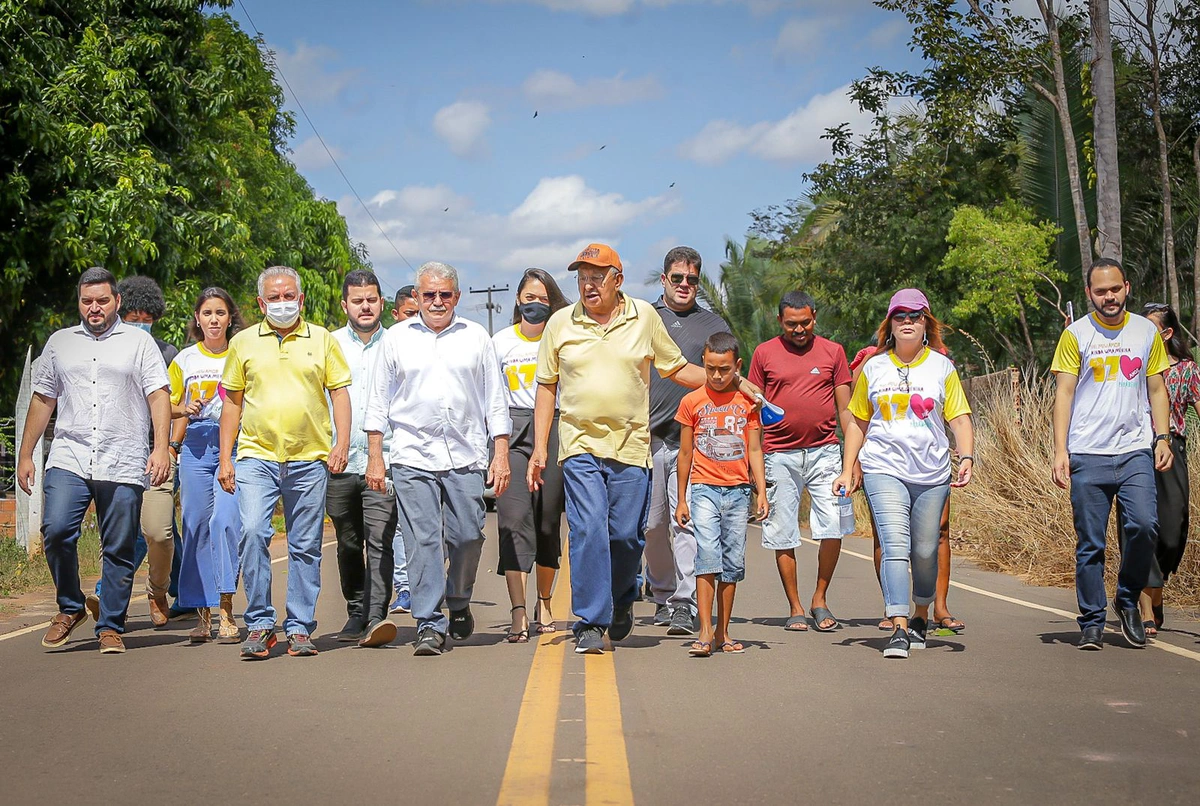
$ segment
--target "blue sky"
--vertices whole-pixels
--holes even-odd
[[[459,267],[464,287],[512,283],[526,266],[540,266],[565,279],[564,292],[577,296],[564,268],[583,245],[596,239],[614,245],[625,264],[628,291],[654,297],[642,284],[672,245],[689,244],[702,252],[706,270],[716,275],[726,236],[742,238],[752,210],[798,197],[804,190],[802,174],[829,154],[821,133],[830,126],[859,120],[844,91],[871,66],[915,69],[904,19],[861,0],[464,0],[396,2],[243,0],[277,58],[280,68],[349,178],[407,263],[393,250],[349,191],[303,118],[299,118],[291,157],[319,194],[337,201],[355,239],[364,242],[388,292],[411,279],[412,267],[435,258]],[[480,294],[463,300],[463,314],[485,321]],[[235,4],[228,12],[249,31],[243,9]]]

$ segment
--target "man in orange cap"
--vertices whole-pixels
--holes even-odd
[[[644,531],[650,491],[649,375],[652,362],[660,375],[691,389],[705,384],[704,369],[685,360],[651,303],[624,295],[622,263],[613,248],[594,242],[581,251],[568,270],[576,271],[581,301],[552,315],[545,329],[539,353],[534,417],[535,443],[527,478],[531,490],[539,488],[547,457],[547,444],[557,396],[560,411],[559,460],[562,464],[568,521],[573,609],[581,620],[574,625],[577,653],[603,653],[605,630],[613,641],[625,638],[632,629],[632,607],[637,591],[636,575],[644,544]],[[757,396],[758,389],[742,379],[742,390]]]

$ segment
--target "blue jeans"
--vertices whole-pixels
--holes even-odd
[[[1115,456],[1080,454],[1070,455],[1070,496],[1077,539],[1076,554],[1076,587],[1080,615],[1077,620],[1081,628],[1103,627],[1106,621],[1107,598],[1104,583],[1105,551],[1107,527],[1114,496],[1119,502],[1126,542],[1118,576],[1115,603],[1118,609],[1136,608],[1141,590],[1146,585],[1155,549],[1155,539],[1158,530],[1157,493],[1152,453],[1148,448]]]
[[[328,471],[324,461],[290,462],[271,462],[253,458],[240,458],[236,464],[236,494],[242,526],[239,554],[247,603],[244,619],[248,630],[274,629],[277,614],[271,599],[272,572],[269,548],[273,535],[272,518],[276,504],[282,497],[288,550],[285,632],[289,635],[314,633],[316,628],[315,609],[321,583],[320,565]]]
[[[88,480],[61,468],[51,468],[45,472],[44,485],[43,548],[56,589],[59,612],[73,615],[84,609],[84,598],[79,579],[78,546],[82,521],[90,503],[95,502],[102,549],[102,577],[104,584],[100,599],[100,618],[96,625],[96,634],[103,630],[125,631],[126,615],[132,592],[134,569],[134,544],[138,533],[143,491],[142,485]]]
[[[691,484],[689,494],[689,506],[691,513],[692,527],[697,545],[695,575],[715,574],[719,582],[736,584],[745,578],[745,545],[750,501],[752,489],[749,485],[723,486]]]
[[[448,631],[449,620],[442,610],[443,604],[453,611],[465,609],[470,603],[484,541],[483,530],[486,509],[484,501],[484,471],[461,469],[445,471],[430,471],[393,464],[391,470],[398,506],[398,527],[404,539],[410,577],[411,613],[420,632],[430,628],[443,635]]]
[[[649,469],[583,454],[567,458],[562,465],[569,532],[569,553],[571,569],[572,609],[581,619],[572,627],[577,634],[584,627],[609,628],[615,607],[631,607],[637,596],[637,575],[644,545],[644,533],[650,498]]]
[[[241,524],[236,495],[227,494],[217,482],[219,425],[214,421],[199,421],[190,424],[179,456],[178,475],[180,481],[183,527],[177,605],[182,608],[217,607],[220,602],[220,594],[236,592],[238,565],[238,546],[241,536]]]
[[[392,584],[397,594],[409,590],[409,582],[407,566],[407,559],[403,536],[398,527],[392,539],[394,562],[393,577]]]
[[[872,473],[864,475],[863,483],[882,547],[882,561],[880,579],[887,617],[910,615],[910,590],[909,569],[911,565],[911,600],[925,607],[934,601],[938,568],[937,555],[941,515],[950,490],[949,482],[933,486],[914,484],[890,475]]]

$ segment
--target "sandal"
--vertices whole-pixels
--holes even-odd
[[[1158,629],[1156,623],[1152,620],[1147,620],[1142,623],[1146,637],[1156,637],[1158,633]]]
[[[529,632],[528,628],[514,632],[510,626],[506,633],[506,641],[511,644],[527,643],[529,638]],[[518,605],[510,608],[510,614],[519,609],[525,610],[525,605]]]
[[[720,649],[723,653],[730,654],[743,654],[745,650],[743,644],[736,641],[726,640],[720,645]]]
[[[807,617],[803,614],[792,616],[785,621],[784,629],[788,631],[799,632],[808,631],[809,627],[807,621]]]
[[[882,631],[892,632],[895,628],[893,623],[890,617],[885,616],[878,624],[878,629]]]
[[[814,607],[809,610],[813,620],[813,625],[817,631],[824,632],[831,632],[837,629],[841,626],[837,619],[827,607]],[[828,626],[821,626],[828,621],[834,622]]]
[[[1156,628],[1160,629],[1163,627],[1165,614],[1163,605],[1152,605],[1152,612],[1154,621]]]
[[[546,610],[550,610],[548,604],[552,597],[542,597],[538,597],[538,604],[535,609],[535,620],[537,624],[536,631],[540,634],[556,633],[557,629],[556,624],[552,618],[548,624],[542,622],[543,606],[543,602],[547,603]]]
[[[712,642],[702,641],[697,640],[691,643],[688,651],[690,656],[697,657],[710,657],[712,652]]]
[[[936,620],[936,629],[948,630],[956,634],[962,633],[965,629],[965,623],[949,615]]]

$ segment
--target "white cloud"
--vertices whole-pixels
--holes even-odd
[[[329,155],[325,150],[316,136],[311,136],[293,147],[291,157],[292,163],[302,172],[324,169],[332,166]],[[329,150],[337,160],[345,157],[344,151],[336,146],[330,145]]]
[[[476,212],[469,198],[459,195],[447,186],[413,186],[376,193],[368,202],[372,213],[394,244],[414,265],[429,259],[482,264],[498,270],[515,271],[531,266],[542,266],[553,272],[565,267],[585,244],[597,240],[617,245],[626,229],[676,212],[681,206],[676,194],[665,194],[632,201],[617,193],[605,193],[588,186],[581,176],[543,177],[517,206],[506,212]],[[353,197],[340,200],[339,209],[347,217],[353,238],[363,240],[376,263],[394,263],[394,253]]]
[[[438,110],[433,119],[434,130],[438,137],[443,140],[454,154],[461,157],[478,157],[486,154],[487,146],[484,135],[491,122],[489,110],[486,104],[478,101],[459,101]]]
[[[292,52],[283,49],[275,50],[276,71],[282,73],[301,102],[306,105],[324,103],[337,99],[360,76],[360,69],[333,70],[329,68],[329,63],[337,61],[340,55],[333,48],[323,45],[311,46],[300,40]]]
[[[623,72],[611,77],[588,79],[581,84],[565,73],[547,69],[539,69],[529,76],[521,87],[526,98],[535,108],[556,109],[583,108],[593,106],[618,106],[657,98],[663,96],[663,88],[656,78],[650,75],[633,79],[626,79]]]
[[[848,97],[849,84],[827,93],[814,96],[804,105],[779,121],[763,121],[747,125],[727,120],[710,121],[697,135],[680,145],[678,154],[687,159],[706,164],[717,164],[743,152],[773,161],[816,163],[830,155],[829,142],[820,138],[827,129],[848,122],[855,131],[866,129],[866,118]]]

